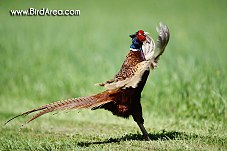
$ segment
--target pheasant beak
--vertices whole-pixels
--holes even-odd
[[[144,32],[145,37],[146,36],[150,34],[148,32]]]

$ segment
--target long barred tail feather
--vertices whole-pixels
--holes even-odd
[[[26,124],[43,115],[50,112],[61,110],[70,110],[75,109],[90,108],[94,108],[102,105],[111,101],[112,101],[111,94],[115,92],[113,91],[104,91],[104,92],[91,96],[81,97],[77,98],[73,98],[65,100],[59,101],[44,105],[38,108],[31,110],[28,111],[18,115],[12,118],[5,123],[5,125],[14,119],[21,116],[25,116],[31,113],[39,111],[39,112],[35,114],[35,115],[25,122],[25,124]]]

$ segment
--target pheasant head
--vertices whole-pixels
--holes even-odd
[[[140,30],[138,31],[134,34],[130,35],[130,36],[132,39],[132,44],[130,45],[130,49],[142,50],[142,46],[144,41],[146,40],[146,36],[143,30]]]

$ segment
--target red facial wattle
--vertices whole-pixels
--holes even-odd
[[[146,36],[144,35],[144,31],[143,30],[139,30],[136,35],[137,38],[142,42],[144,42],[146,40]]]

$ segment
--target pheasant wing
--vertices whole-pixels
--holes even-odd
[[[149,33],[146,32],[146,40],[143,45],[143,50],[145,57],[146,60],[138,63],[134,66],[132,66],[130,70],[131,72],[130,76],[127,77],[127,78],[119,80],[113,80],[110,82],[102,83],[101,86],[105,86],[108,89],[124,88],[122,89],[129,88],[129,87],[136,88],[138,84],[141,80],[142,76],[143,75],[145,71],[152,69],[157,66],[157,63],[159,58],[163,53],[168,43],[170,34],[169,31],[168,27],[162,23],[160,23],[159,27],[157,27],[158,36],[157,47],[158,51],[154,54],[154,52],[155,44],[153,40],[150,36]]]
[[[159,27],[156,28],[156,29],[159,34],[157,42],[157,49],[158,49],[155,55],[154,56],[154,61],[157,62],[159,58],[163,53],[169,41],[170,33],[168,27],[162,23],[160,23]]]

